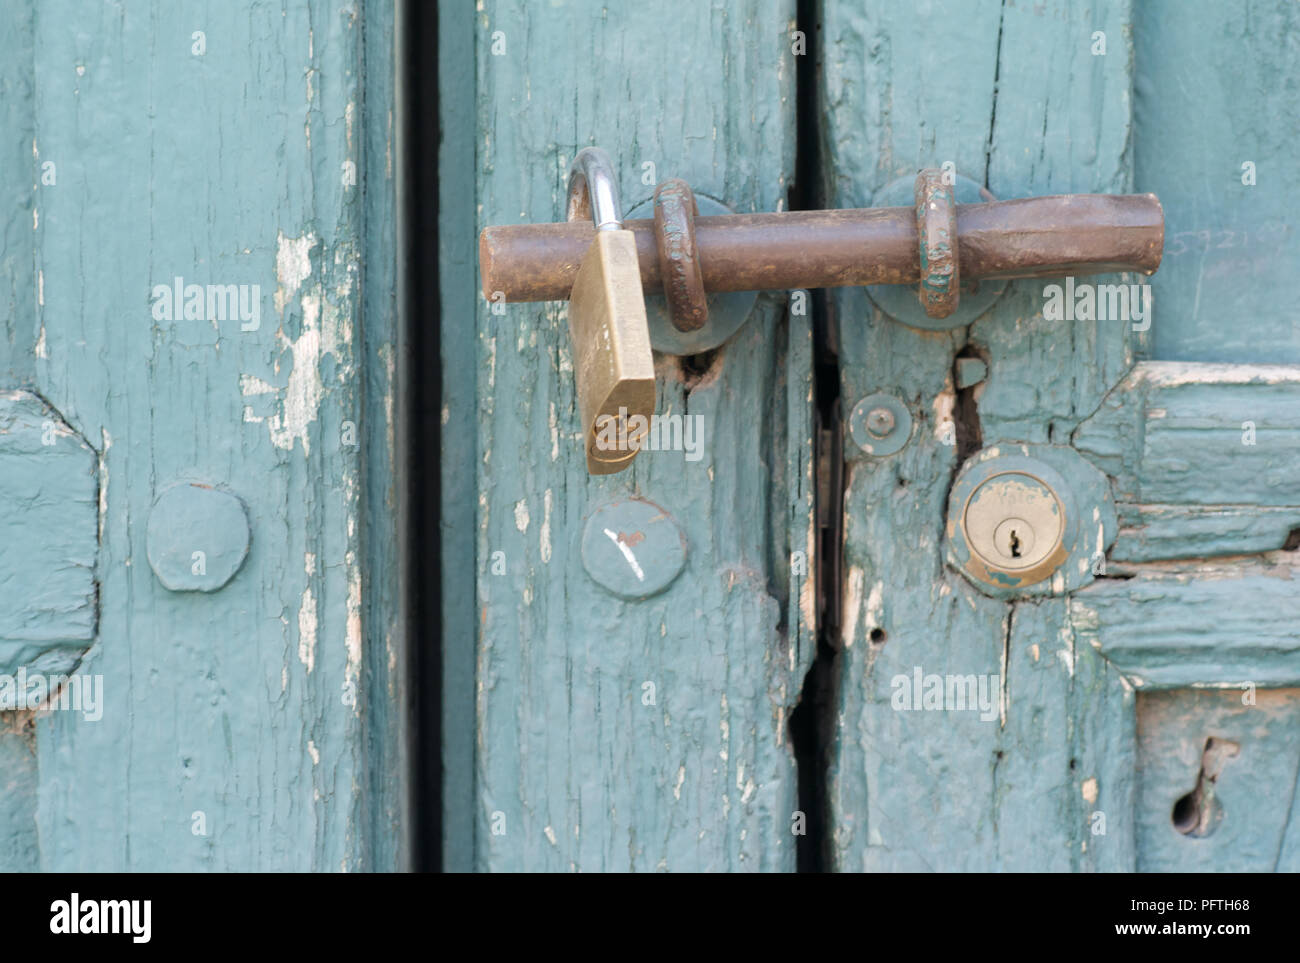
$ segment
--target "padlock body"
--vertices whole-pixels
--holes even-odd
[[[628,468],[648,430],[655,406],[655,376],[634,234],[627,230],[598,231],[578,270],[570,298],[569,321],[579,408],[590,474],[609,474]]]

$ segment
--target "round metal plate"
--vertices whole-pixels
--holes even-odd
[[[864,397],[856,404],[850,415],[849,424],[850,436],[860,449],[869,455],[878,457],[894,454],[903,448],[910,439],[913,423],[910,411],[902,401],[890,394],[878,393]],[[885,409],[892,417],[892,424],[888,431],[874,431],[868,426],[871,413],[878,409]]]
[[[943,318],[930,318],[921,303],[915,285],[877,285],[866,287],[869,298],[889,317],[909,326],[929,330],[951,330],[969,325],[990,308],[1007,287],[1007,280],[962,281],[958,306],[952,314]],[[914,207],[916,175],[896,179],[876,192],[872,202],[872,207]],[[957,204],[979,203],[994,199],[976,182],[957,174],[953,186]],[[960,245],[958,245],[958,261],[960,265]]]
[[[680,356],[699,354],[721,346],[744,324],[754,309],[758,292],[720,292],[707,295],[708,317],[703,326],[693,331],[681,331],[673,324],[662,290],[645,290],[646,311],[652,347],[657,352]],[[735,213],[724,204],[703,194],[695,193],[699,216],[712,216]],[[648,198],[626,213],[626,219],[653,218],[653,198]]]
[[[947,530],[953,558],[970,579],[994,589],[1016,591],[1044,581],[1060,568],[1075,548],[1079,514],[1072,488],[1056,469],[1031,455],[1022,447],[1008,446],[1001,451],[990,449],[965,465],[955,481],[949,497]],[[1037,524],[1032,547],[1027,546],[1023,560],[1003,558],[995,546],[996,534],[1004,520],[1018,519],[1032,515]]]
[[[1085,585],[1104,569],[1105,552],[1117,535],[1118,525],[1109,479],[1071,447],[1036,444],[994,444],[971,456],[959,471],[949,495],[945,527],[947,561],[984,594],[999,598],[1066,594]]]
[[[622,498],[599,506],[587,520],[584,530],[581,551],[583,562],[590,577],[609,592],[621,598],[631,600],[648,598],[666,589],[679,575],[686,563],[687,545],[685,534],[672,516],[660,506],[640,498]]]

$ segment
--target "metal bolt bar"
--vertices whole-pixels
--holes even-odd
[[[695,218],[696,245],[706,291],[737,291],[918,283],[921,277],[916,215],[911,207],[725,215]],[[1050,195],[956,206],[961,279],[1036,277],[1134,271],[1151,274],[1159,267],[1163,244],[1163,212],[1155,195]],[[567,300],[580,262],[592,242],[593,224],[578,222],[488,227],[481,234],[479,248],[484,295],[490,299],[500,291],[509,302]],[[626,220],[623,227],[634,232],[643,288],[660,289],[663,283],[653,219]]]

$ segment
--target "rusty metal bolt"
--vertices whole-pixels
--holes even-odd
[[[883,438],[892,432],[895,426],[895,417],[891,411],[883,407],[877,407],[870,411],[865,420],[866,427],[872,435]]]

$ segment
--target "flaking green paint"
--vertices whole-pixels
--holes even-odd
[[[45,870],[331,870],[399,867],[404,862],[400,712],[391,665],[401,666],[402,640],[396,631],[391,358],[393,336],[392,15],[388,5],[327,0],[285,6],[177,4],[109,6],[6,0],[3,52],[7,144],[0,157],[14,201],[5,219],[3,322],[7,387],[34,388],[97,453],[98,622],[81,672],[103,675],[105,706],[99,723],[59,711],[28,720],[0,713],[0,745],[31,762],[8,772],[0,836],[20,843],[5,857]],[[190,482],[226,488],[246,503],[253,537],[240,577],[213,593],[171,592],[158,583],[145,556],[145,528],[155,496],[170,485]],[[235,323],[154,319],[149,293],[178,275],[196,283],[260,285],[262,324],[252,332]],[[57,182],[41,181],[46,161],[57,164]],[[287,259],[286,245],[309,239]]]

